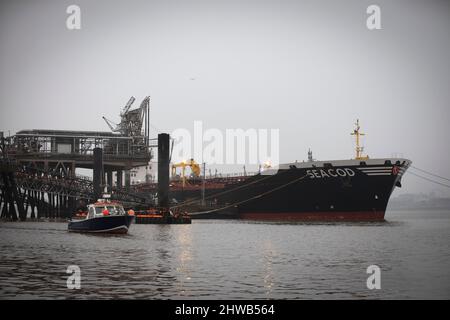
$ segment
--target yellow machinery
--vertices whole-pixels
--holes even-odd
[[[264,169],[268,169],[272,168],[272,164],[270,160],[266,160],[268,161],[264,162],[263,167]]]
[[[186,181],[185,171],[186,167],[190,167],[193,174],[193,175],[197,177],[200,176],[200,165],[193,160],[195,159],[191,159],[187,161],[185,161],[185,160],[179,163],[173,164],[172,167],[172,176],[173,178],[176,174],[176,168],[181,167],[182,169],[181,177],[183,186],[184,188]]]
[[[366,160],[370,158],[366,155],[367,156],[364,156],[362,154],[364,147],[361,147],[360,144],[360,136],[364,136],[365,134],[360,132],[359,118],[358,120],[357,118],[356,127],[351,135],[355,135],[356,139],[356,155],[355,159],[360,160]]]

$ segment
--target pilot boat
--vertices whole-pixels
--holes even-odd
[[[95,203],[88,205],[88,212],[84,215],[78,215],[73,219],[70,220],[68,226],[68,230],[73,232],[102,233],[125,234],[127,233],[134,218],[134,214],[132,210],[126,212],[121,204],[107,199],[100,199]]]

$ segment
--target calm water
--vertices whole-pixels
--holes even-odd
[[[237,221],[196,220],[192,225],[133,225],[127,236],[101,236],[67,233],[65,223],[42,222],[0,223],[0,299],[61,298],[90,299],[94,298],[145,299],[325,299],[383,298],[388,299],[413,298],[450,299],[450,212],[414,212],[388,212],[386,223],[368,223],[278,224]],[[381,268],[381,290],[368,290],[366,286],[366,268],[374,263]],[[81,290],[69,290],[66,286],[68,264],[81,267]]]

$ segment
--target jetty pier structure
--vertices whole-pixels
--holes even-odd
[[[6,137],[0,132],[0,217],[9,220],[33,218],[68,218],[80,207],[91,201],[96,200],[105,189],[112,194],[112,199],[119,200],[126,206],[148,206],[153,204],[153,199],[130,192],[130,170],[136,167],[147,166],[152,158],[152,148],[150,135],[150,97],[146,97],[138,108],[131,110],[132,105],[135,100],[132,96],[120,114],[121,121],[118,125],[104,118],[111,131],[77,131],[55,130],[21,130],[12,136]],[[76,175],[76,168],[93,169],[93,178]],[[113,172],[117,177],[113,183]]]

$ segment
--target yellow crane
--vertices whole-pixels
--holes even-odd
[[[356,155],[355,159],[360,160],[366,160],[370,158],[367,156],[368,155],[364,156],[362,154],[364,147],[361,147],[360,144],[360,137],[365,135],[365,134],[360,132],[360,129],[359,120],[358,118],[356,124],[355,122],[356,127],[352,133],[350,134],[353,135],[356,137],[356,145],[355,152],[356,150]]]
[[[191,159],[187,161],[185,160],[181,161],[183,162],[172,164],[172,176],[176,176],[176,169],[181,166],[182,170],[181,176],[183,187],[184,187],[186,182],[186,178],[185,173],[186,167],[190,167],[192,172],[196,177],[200,176],[201,168],[200,170],[200,165],[193,160],[195,159]]]

